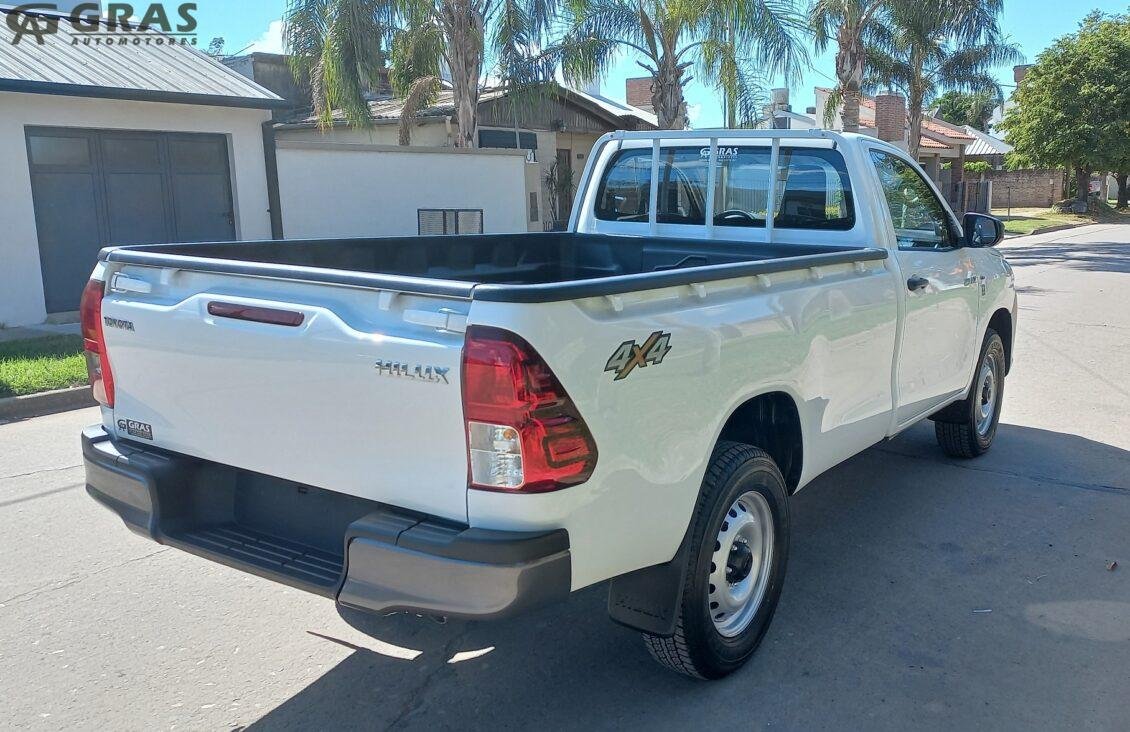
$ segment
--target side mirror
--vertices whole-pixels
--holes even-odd
[[[966,213],[963,218],[964,246],[980,248],[996,246],[1004,237],[1004,225],[1002,221],[994,217],[976,213]]]

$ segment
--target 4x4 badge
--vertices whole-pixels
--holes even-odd
[[[659,365],[671,349],[670,344],[670,333],[655,331],[640,345],[634,340],[622,342],[609,359],[604,370],[606,372],[617,372],[614,380],[621,380],[628,376],[637,366],[643,368],[651,364]]]

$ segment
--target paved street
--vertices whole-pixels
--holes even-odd
[[[997,444],[980,460],[964,462],[944,458],[927,423],[825,474],[796,497],[789,572],[778,614],[760,652],[745,669],[721,683],[695,683],[664,671],[650,660],[638,636],[606,619],[604,587],[590,588],[565,603],[505,624],[469,624],[399,616],[371,620],[364,634],[340,619],[332,603],[138,539],[82,491],[78,429],[98,419],[93,409],[0,425],[0,728],[209,729],[246,725],[257,729],[420,728],[667,728],[1055,728],[1125,729],[1130,719],[1130,252],[1130,226],[1090,226],[1006,243],[1022,295],[1018,340]]]

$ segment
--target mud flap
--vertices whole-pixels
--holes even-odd
[[[686,577],[689,538],[686,534],[675,555],[669,562],[640,569],[611,579],[608,600],[608,612],[613,621],[630,628],[661,637],[673,636]]]

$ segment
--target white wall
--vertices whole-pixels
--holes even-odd
[[[315,127],[289,128],[276,129],[276,139],[281,141],[330,142],[378,145],[399,145],[399,123],[393,124],[379,122],[368,128],[356,129],[343,126],[336,127],[322,131]],[[453,147],[454,125],[449,133],[447,126],[442,118],[426,118],[411,128],[411,146],[416,147]]]
[[[526,232],[527,207],[524,152],[515,150],[481,149],[472,150],[279,140],[277,153],[283,229],[286,239],[418,234],[417,208],[451,208],[482,209],[484,233]]]
[[[0,92],[0,219],[5,229],[0,239],[0,323],[11,326],[42,323],[46,316],[24,127],[35,126],[216,133],[228,135],[237,233],[242,240],[271,238],[261,125],[271,114],[260,110]]]

